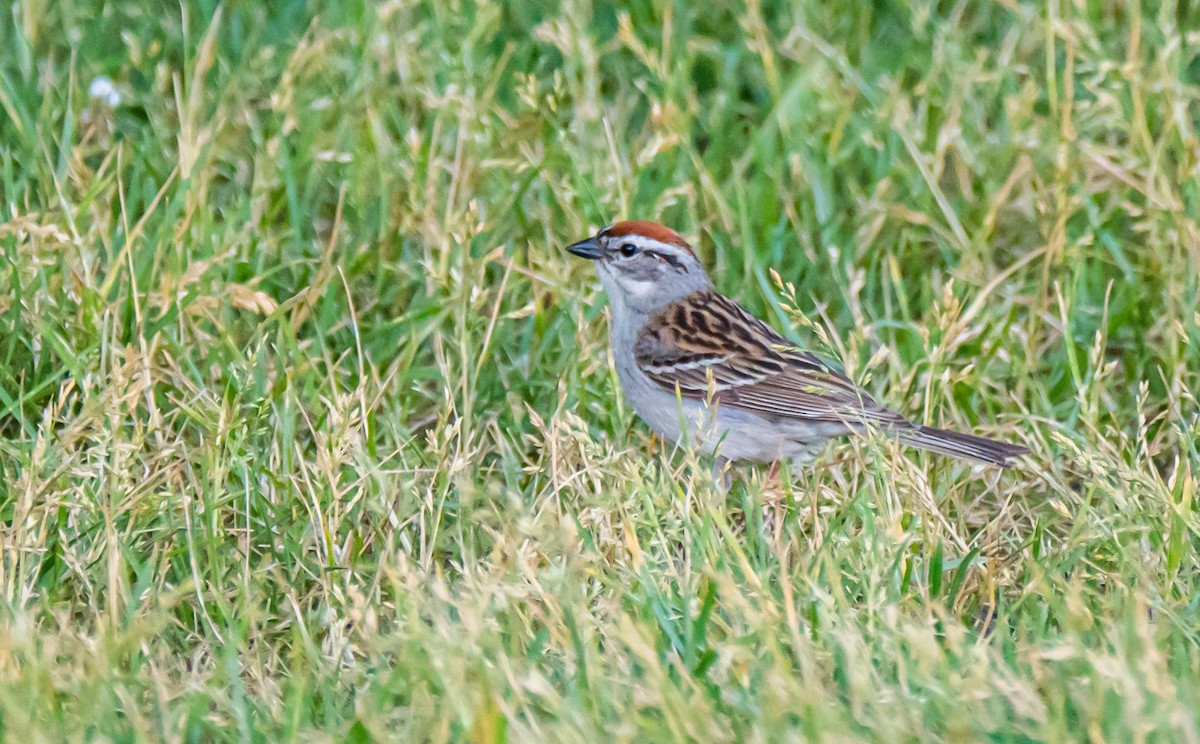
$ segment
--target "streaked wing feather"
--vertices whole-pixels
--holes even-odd
[[[689,398],[707,398],[711,387],[715,401],[770,416],[856,425],[868,422],[884,425],[904,425],[908,423],[898,414],[882,406],[842,374],[820,361],[815,355],[795,348],[782,336],[726,298],[714,292],[697,292],[663,310],[647,324],[634,349],[639,367],[655,384]]]

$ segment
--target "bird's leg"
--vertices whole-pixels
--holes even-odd
[[[781,468],[781,461],[778,460],[773,461],[767,476],[768,483],[773,483],[778,478]]]
[[[781,474],[781,461],[777,460],[772,462],[771,466],[763,483],[763,494],[766,496],[769,503],[775,503],[781,495],[783,491],[783,484]]]
[[[780,475],[781,471],[781,460],[774,460],[771,465],[763,485],[762,493],[764,497],[763,510],[764,527],[768,533],[779,527],[782,523],[779,513],[784,490]]]
[[[712,477],[714,485],[721,493],[727,494],[731,487],[732,483],[731,462],[724,457],[716,456],[712,472]]]

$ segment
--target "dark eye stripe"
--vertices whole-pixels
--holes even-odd
[[[673,267],[679,267],[679,262],[678,258],[670,254],[657,251],[646,251],[651,255],[670,264]]]

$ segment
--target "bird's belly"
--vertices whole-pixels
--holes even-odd
[[[709,454],[716,453],[729,460],[767,462],[783,459],[808,459],[820,445],[839,432],[825,431],[825,425],[799,422],[781,423],[745,410],[717,404],[710,406],[696,399],[679,398],[657,386],[637,370],[618,369],[626,395],[635,411],[651,428],[670,441],[681,444],[689,443]]]

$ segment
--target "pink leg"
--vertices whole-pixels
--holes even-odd
[[[771,463],[772,464],[768,474],[768,481],[771,482],[775,481],[779,476],[781,468],[781,461],[777,460]]]

